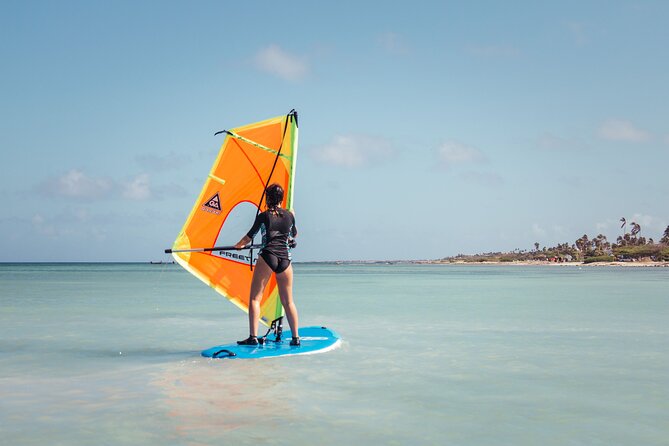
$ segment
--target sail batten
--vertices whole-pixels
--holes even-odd
[[[212,174],[209,174],[209,178],[210,178],[218,182],[222,185],[224,185],[226,181]]]
[[[228,134],[234,138],[235,138],[248,143],[253,146],[274,154],[278,156],[282,157],[286,159],[290,159],[291,157],[285,154],[277,152],[279,151],[269,148],[262,145],[249,140],[241,136],[229,131]]]
[[[248,251],[235,251],[218,254],[201,250],[215,247],[220,233],[231,213],[242,203],[252,203],[259,211],[264,210],[264,203],[257,203],[268,183],[278,183],[285,189],[283,207],[292,211],[294,179],[297,149],[297,114],[293,110],[291,113],[226,131],[222,146],[183,228],[172,247],[172,254],[179,265],[224,296],[247,313],[252,273],[249,263],[254,261]],[[283,312],[275,279],[271,278],[261,300],[260,320],[266,325],[282,316]],[[245,234],[239,234],[234,243]],[[248,228],[254,222],[248,221]]]

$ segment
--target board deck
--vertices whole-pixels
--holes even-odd
[[[219,359],[249,359],[322,353],[337,348],[342,340],[336,332],[325,327],[314,326],[300,328],[299,333],[301,342],[301,346],[290,346],[292,335],[290,330],[284,331],[280,342],[276,342],[273,332],[268,337],[264,344],[250,346],[238,345],[236,342],[212,347],[201,352],[201,356]]]

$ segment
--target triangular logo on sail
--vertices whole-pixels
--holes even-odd
[[[220,198],[218,192],[210,198],[204,203],[202,205],[202,210],[213,213],[217,215],[221,212]]]

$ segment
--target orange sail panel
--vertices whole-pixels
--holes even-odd
[[[292,111],[286,115],[228,130],[222,146],[197,200],[184,226],[173,245],[172,251],[215,247],[219,234],[232,210],[241,203],[251,203],[264,211],[265,203],[260,203],[265,187],[276,182],[283,187],[285,192],[282,207],[293,211],[293,190],[298,141],[297,113]],[[251,281],[253,273],[248,262],[242,259],[250,255],[248,251],[240,251],[238,256],[221,256],[214,252],[173,252],[173,257],[181,266],[220,293],[247,313]],[[260,320],[267,326],[283,315],[276,282],[273,276],[262,297]],[[249,220],[249,229],[253,222]]]

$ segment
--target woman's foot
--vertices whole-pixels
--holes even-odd
[[[300,346],[300,340],[299,336],[297,337],[292,337],[292,341],[291,339],[290,344],[292,346]]]
[[[242,341],[237,341],[237,344],[240,345],[258,345],[259,343],[257,337],[258,336],[249,336],[248,338]]]

